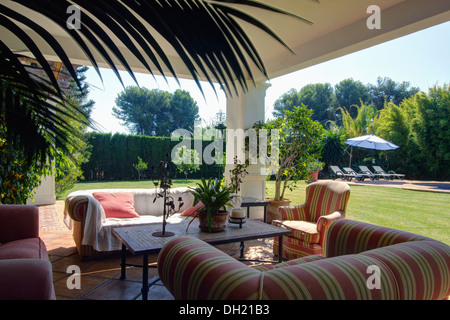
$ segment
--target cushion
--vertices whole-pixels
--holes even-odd
[[[200,200],[196,205],[185,210],[181,213],[181,216],[190,216],[197,215],[197,209],[203,206],[204,206],[202,202]]]
[[[134,210],[134,195],[131,193],[118,193],[98,192],[94,192],[93,197],[98,200],[104,209],[106,218],[134,218],[139,217],[138,213]]]
[[[275,225],[291,231],[290,237],[304,241],[310,243],[319,243],[320,238],[320,234],[317,230],[317,224],[304,221],[288,220],[276,220],[272,223]]]
[[[28,238],[24,239],[16,240],[10,242],[2,243],[0,250],[0,260],[7,259],[48,259],[48,255],[45,244],[43,242],[40,238]]]

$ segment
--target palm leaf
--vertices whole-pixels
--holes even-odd
[[[264,24],[243,11],[236,9],[233,5],[258,8],[278,14],[293,16],[306,23],[311,23],[310,21],[260,2],[249,0],[163,0],[159,1],[149,0],[127,0],[121,1],[99,0],[95,1],[85,0],[74,0],[70,2],[65,0],[45,0],[39,1],[13,0],[49,18],[67,31],[77,43],[83,48],[92,64],[97,65],[87,49],[87,42],[95,48],[119,77],[113,57],[119,60],[120,64],[134,77],[132,70],[118,46],[106,31],[116,35],[119,40],[142,64],[153,75],[153,70],[146,61],[147,57],[154,64],[159,73],[166,77],[159,59],[174,78],[178,77],[169,60],[145,24],[150,26],[171,45],[188,69],[192,77],[200,87],[200,77],[204,76],[210,83],[219,82],[227,94],[237,91],[236,80],[242,88],[247,89],[247,73],[253,79],[250,64],[254,64],[267,78],[267,72],[258,52],[235,18],[241,19],[260,29],[286,47],[285,43]],[[71,3],[81,7],[81,29],[65,29],[66,9]],[[245,58],[244,51],[248,55],[249,61]]]
[[[100,76],[99,63],[95,57],[98,53],[122,82],[118,69],[119,65],[126,69],[131,77],[137,81],[123,51],[127,49],[152,75],[157,72],[165,77],[170,76],[178,78],[171,61],[157,40],[161,36],[173,49],[201,90],[200,80],[206,79],[213,88],[217,81],[228,96],[239,92],[238,85],[246,91],[248,78],[254,82],[251,65],[255,66],[267,78],[267,72],[260,56],[248,36],[240,25],[238,19],[254,26],[286,47],[285,43],[263,23],[235,6],[257,8],[279,14],[294,16],[304,22],[311,23],[302,18],[257,1],[245,0],[126,0],[119,1],[105,0],[42,0],[38,1],[22,0],[11,0],[50,20],[65,31],[82,51]],[[58,83],[36,40],[21,29],[23,25],[29,28],[54,51],[80,87],[80,83],[65,48],[43,27],[23,14],[12,9],[5,2],[0,5],[0,25],[16,36],[40,64],[48,80],[32,77],[19,61],[20,56],[15,54],[0,40],[0,63],[3,67],[0,74],[1,114],[4,119],[8,138],[27,148],[27,155],[31,158],[37,154],[42,158],[56,144],[67,142],[70,127],[63,117],[68,115],[84,123],[91,123],[87,116],[68,104]],[[81,29],[70,29],[66,27],[66,8],[74,4],[81,8]]]

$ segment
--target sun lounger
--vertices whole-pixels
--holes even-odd
[[[341,179],[350,181],[354,178],[356,178],[354,175],[345,173],[337,166],[330,166],[330,169],[333,171],[332,178],[334,180],[337,178],[341,178]]]
[[[343,167],[343,169],[347,175],[348,174],[354,176],[354,178],[358,181],[364,181],[365,178],[370,178],[372,177],[368,174],[363,174],[355,172],[352,168],[348,167]]]
[[[398,174],[391,170],[386,173],[380,166],[372,166],[376,173],[382,174],[389,175],[393,178],[391,179],[397,178],[401,180],[405,177],[405,174]]]
[[[355,171],[351,168],[347,167],[342,168],[348,173],[354,173],[354,174],[363,176],[364,178],[368,178],[373,181],[374,180],[378,180],[379,178],[378,176],[370,172],[359,172],[359,173]]]
[[[389,180],[391,177],[389,175],[378,173],[374,173],[366,166],[361,166],[363,165],[359,166],[360,170],[361,170],[360,174],[364,174],[362,173],[368,174],[374,176],[375,181],[376,180],[380,180],[378,179],[383,178]]]

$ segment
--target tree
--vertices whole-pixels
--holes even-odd
[[[189,149],[184,145],[177,149],[175,155],[176,155],[172,162],[176,165],[179,172],[184,174],[187,182],[187,174],[200,170],[200,165],[201,161],[198,152],[194,149]]]
[[[223,130],[227,128],[226,123],[226,113],[221,110],[219,110],[215,115],[211,121],[211,126],[209,127],[214,128],[219,130]]]
[[[142,172],[148,168],[148,164],[144,162],[143,162],[142,158],[138,156],[138,162],[137,164],[133,164],[133,167],[137,170],[138,174],[138,180],[140,180]]]
[[[380,153],[380,157],[388,160],[390,168],[403,173],[405,169],[410,176],[417,176],[418,174],[417,168],[421,167],[420,161],[422,160],[417,157],[420,153],[418,146],[410,134],[411,128],[411,122],[415,117],[416,112],[405,105],[406,104],[397,105],[389,101],[380,112],[378,117],[373,126],[376,135],[394,143],[400,147],[397,151],[391,151],[383,153]],[[411,118],[407,115],[410,114]]]
[[[441,87],[435,86],[429,89],[428,93],[419,93],[414,96],[404,100],[399,106],[389,102],[382,111],[379,118],[375,124],[376,134],[396,144],[401,147],[394,152],[386,152],[382,155],[388,160],[394,170],[406,172],[412,177],[423,179],[445,180],[450,178],[450,96],[450,86],[446,84]]]
[[[193,127],[195,121],[199,120],[199,109],[196,101],[193,99],[188,91],[177,89],[172,95],[170,102],[170,109],[169,113],[170,117],[170,125],[164,134],[160,134],[158,135],[169,136],[175,129],[187,129]]]
[[[117,107],[113,107],[113,114],[127,126],[133,134],[155,136],[159,131],[158,127],[163,127],[169,125],[169,120],[167,114],[170,107],[170,93],[157,89],[151,89],[135,86],[128,86],[121,93],[120,92],[115,100]]]
[[[360,81],[356,81],[351,78],[342,80],[342,81],[335,85],[336,109],[337,111],[339,107],[346,108],[350,114],[352,118],[356,118],[357,111],[351,108],[352,105],[360,105],[361,101],[365,104],[369,104],[372,102],[368,87]],[[338,115],[335,116],[338,118]]]
[[[332,119],[333,113],[333,103],[335,98],[334,95],[334,91],[330,83],[326,83],[324,84],[319,83],[315,84],[309,84],[302,88],[299,93],[300,102],[310,109],[314,111],[312,119],[319,122],[323,124],[330,119]]]
[[[416,87],[410,87],[410,82],[404,82],[398,83],[387,77],[382,78],[378,76],[376,85],[371,84],[367,85],[374,105],[379,110],[383,109],[386,102],[391,102],[397,105],[399,105],[403,100],[415,95],[415,94],[419,93],[420,89]]]
[[[344,151],[345,147],[343,139],[343,130],[332,124],[329,129],[325,130],[324,134],[321,141],[321,158],[325,164],[326,167],[329,167],[331,165],[340,164],[342,160],[344,155]]]
[[[275,167],[275,191],[274,200],[277,201],[283,200],[286,188],[293,189],[298,180],[306,178],[309,174],[308,169],[310,163],[319,158],[320,146],[320,140],[323,132],[323,128],[320,123],[311,119],[313,111],[303,106],[298,107],[294,107],[292,111],[285,111],[284,116],[275,119],[264,124],[258,123],[255,128],[261,129],[278,130],[279,134],[279,147],[277,151],[279,155],[278,163]],[[270,137],[269,145],[274,143],[273,137]]]
[[[117,96],[116,101],[117,107],[113,107],[113,114],[125,124],[129,128],[132,133],[140,135],[159,136],[170,136],[173,131],[181,128],[185,129],[193,126],[195,120],[199,119],[197,104],[188,91],[176,90],[173,94],[168,92],[157,89],[148,89],[143,87],[129,86]]]
[[[295,106],[301,106],[301,102],[299,93],[296,89],[292,88],[275,101],[274,106],[273,116],[277,118],[283,116],[285,111],[291,111],[293,110]]]
[[[282,95],[274,104],[274,111],[273,113],[274,117],[282,116],[285,110],[293,111],[294,106],[300,106],[303,104],[308,108],[314,111],[312,118],[313,120],[321,122],[323,124],[332,117],[333,113],[332,110],[334,98],[334,92],[332,86],[328,83],[323,84],[319,83],[315,84],[309,84],[301,88],[299,92],[293,89]]]
[[[375,118],[377,114],[377,110],[373,106],[365,104],[361,101],[359,106],[354,104],[350,110],[356,110],[356,114],[352,117],[350,111],[345,108],[340,107],[339,110],[341,111],[342,127],[345,134],[347,138],[351,138],[361,136],[365,134],[371,133],[371,127]]]

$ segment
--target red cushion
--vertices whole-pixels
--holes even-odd
[[[188,216],[197,215],[197,209],[204,206],[202,202],[201,201],[197,203],[198,204],[194,206],[183,211],[181,215],[182,216]]]
[[[134,210],[134,195],[131,193],[122,193],[120,192],[116,193],[98,192],[94,192],[93,197],[99,201],[104,209],[106,218],[132,218],[139,217],[138,213]]]

